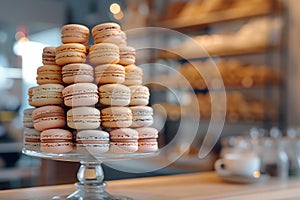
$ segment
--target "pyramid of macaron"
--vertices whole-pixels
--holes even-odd
[[[117,153],[124,153],[157,151],[158,147],[158,132],[155,128],[150,127],[153,123],[153,109],[148,105],[150,93],[148,88],[142,85],[142,79],[143,73],[141,68],[135,65],[135,59],[136,53],[133,47],[127,46],[126,35],[117,23],[103,23],[93,27],[91,32],[94,43],[88,47],[90,32],[86,26],[78,24],[68,24],[63,26],[61,30],[61,45],[57,47],[45,47],[43,53],[43,66],[37,70],[37,86],[28,89],[29,104],[34,107],[24,110],[24,127],[40,132],[40,138],[36,142],[40,142],[40,150],[45,152],[66,153],[70,151],[100,153],[108,152]],[[32,123],[28,122],[28,118],[25,114],[30,112]],[[29,138],[27,141],[34,141]]]

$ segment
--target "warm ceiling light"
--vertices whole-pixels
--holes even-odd
[[[110,9],[111,13],[116,14],[118,14],[121,10],[121,8],[119,4],[118,3],[114,3],[110,5]]]

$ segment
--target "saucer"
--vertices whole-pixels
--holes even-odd
[[[218,176],[222,178],[224,181],[232,183],[247,184],[251,184],[260,182],[265,180],[270,176],[266,174],[262,174],[258,177],[250,176],[231,175],[222,175],[218,174]]]

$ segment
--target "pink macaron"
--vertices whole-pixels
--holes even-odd
[[[89,48],[89,60],[91,64],[95,66],[98,65],[103,64],[118,63],[120,59],[119,56],[119,48],[117,45],[110,43],[100,43],[94,45]]]
[[[102,105],[117,106],[125,106],[129,105],[130,101],[130,90],[127,86],[120,84],[106,84],[99,87],[99,94],[100,100],[99,100]]]
[[[73,63],[63,66],[62,71],[62,78],[63,82],[68,84],[79,83],[84,83],[93,82],[94,80],[94,71],[93,67],[87,64],[81,63]]]
[[[55,153],[67,153],[73,150],[72,134],[70,131],[63,129],[48,129],[41,132],[41,150],[42,152]]]
[[[115,129],[111,131],[110,132],[110,141],[111,139],[110,146],[110,152],[117,153],[132,153],[137,151],[138,149],[138,133],[136,130],[129,128],[121,128],[119,129]]]
[[[157,140],[158,136],[158,132],[157,129],[150,127],[143,127],[135,129],[138,133],[139,137],[138,142],[138,152],[153,152],[158,150],[158,144]]]
[[[31,103],[30,105],[37,107],[49,105],[61,105],[63,102],[62,90],[64,89],[64,86],[59,84],[43,84],[45,85],[40,85],[33,88],[32,91]]]
[[[132,114],[131,110],[127,107],[108,107],[101,110],[101,118],[102,126],[108,128],[125,128],[131,126],[132,122]]]
[[[45,106],[37,108],[32,112],[32,113],[34,125],[34,128],[39,131],[42,131],[48,129],[56,128],[60,128],[64,127],[66,123],[65,118],[65,113],[63,108],[59,106]]]
[[[79,130],[88,129],[97,129],[100,125],[100,112],[97,108],[89,107],[76,107],[67,111],[67,124],[70,128]]]
[[[62,93],[64,100],[64,104],[67,106],[71,107],[84,106],[88,106],[95,105],[98,101],[98,86],[92,83],[76,83],[66,87],[62,92]]]
[[[143,106],[148,105],[150,96],[150,93],[148,87],[141,85],[131,85],[133,86],[128,86],[131,92],[131,96],[130,105],[133,106],[141,105]]]

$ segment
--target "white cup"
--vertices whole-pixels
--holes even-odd
[[[247,176],[251,177],[258,173],[260,169],[260,159],[254,154],[245,154],[233,153],[229,153],[224,155],[224,158],[222,158],[216,161],[214,166],[217,173],[222,176],[232,176],[236,175],[243,176]]]

